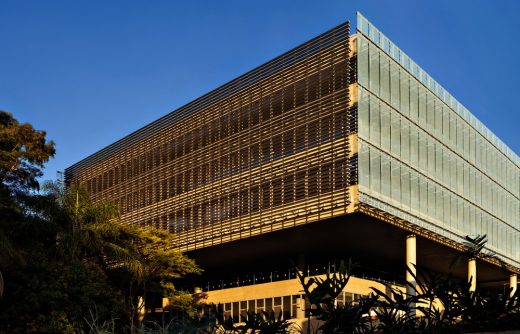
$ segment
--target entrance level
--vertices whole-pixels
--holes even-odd
[[[281,311],[286,319],[305,318],[305,310],[311,308],[306,299],[299,281],[295,279],[239,287],[229,288],[220,290],[210,291],[206,293],[207,297],[203,302],[210,304],[220,305],[224,316],[232,318],[234,322],[244,322],[247,316],[247,312],[253,312],[258,313],[263,311],[274,312],[277,317]],[[345,289],[339,295],[336,301],[339,305],[346,303],[356,303],[360,296],[370,294],[371,290],[370,287],[375,287],[384,291],[385,286],[379,283],[360,278],[352,277]]]

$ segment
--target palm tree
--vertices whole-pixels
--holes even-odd
[[[496,254],[492,252],[484,251],[485,246],[487,243],[487,235],[478,235],[475,237],[466,236],[463,245],[463,250],[461,254],[456,255],[450,266],[451,267],[459,263],[461,259],[468,259],[468,279],[470,291],[475,291],[476,287],[477,279],[477,259],[485,259],[497,261],[503,267],[503,262]]]
[[[139,303],[138,300],[144,300],[148,289],[168,294],[173,294],[174,287],[171,281],[187,274],[201,272],[193,261],[174,248],[173,237],[168,232],[156,229],[145,229],[122,223],[119,206],[112,202],[106,201],[92,202],[87,191],[83,186],[73,185],[65,191],[62,185],[54,183],[48,185],[46,189],[55,195],[55,201],[61,209],[63,216],[62,230],[57,241],[64,247],[58,247],[65,258],[76,259],[99,266],[111,279],[113,284],[117,286],[127,299],[130,311],[129,315],[132,320],[132,326],[140,322],[137,314],[144,309],[144,303]]]
[[[136,242],[139,232],[134,228],[120,223],[120,209],[116,204],[106,201],[92,202],[86,189],[79,185],[73,185],[67,190],[63,189],[63,185],[56,182],[50,182],[45,184],[44,188],[49,196],[53,197],[58,206],[62,211],[61,230],[57,237],[57,243],[63,247],[58,247],[64,257],[71,259],[79,258],[84,261],[93,262],[105,269],[117,267],[123,267],[136,277],[140,278],[143,271]]]

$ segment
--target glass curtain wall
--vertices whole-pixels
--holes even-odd
[[[465,109],[461,113],[459,104],[421,69],[367,21],[362,16],[358,16],[358,84],[359,90],[358,113],[359,135],[359,178],[360,200],[453,240],[460,241],[467,235],[472,236],[486,234],[488,238],[488,249],[498,253],[507,262],[518,267],[520,263],[520,208],[519,204],[520,180],[519,158],[484,127]]]

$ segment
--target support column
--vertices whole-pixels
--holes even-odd
[[[164,309],[168,308],[168,307],[170,304],[170,299],[166,297],[163,297],[162,300],[162,308],[164,313]]]
[[[517,285],[517,274],[511,274],[510,277],[510,281],[509,285],[510,289],[510,297],[512,297],[514,295],[518,288]]]
[[[469,291],[471,292],[475,292],[476,291],[477,281],[477,262],[476,258],[470,258],[468,261],[468,283],[470,283]]]
[[[416,236],[413,234],[406,236],[406,265],[408,269],[406,272],[406,281],[412,286],[406,286],[408,296],[415,296],[416,293],[414,288],[416,287],[416,281],[414,276],[416,276],[416,267],[417,262],[416,249]]]
[[[295,317],[298,319],[305,319],[305,299],[303,298],[297,298],[296,300],[296,304],[297,304]]]

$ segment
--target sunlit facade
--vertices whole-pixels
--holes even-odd
[[[94,200],[109,199],[120,204],[124,223],[163,228],[175,234],[179,248],[187,251],[253,236],[275,230],[288,228],[333,216],[345,214],[350,203],[349,186],[356,183],[357,156],[350,151],[349,136],[355,134],[355,108],[348,97],[356,76],[351,63],[349,26],[347,22],[286,53],[133,133],[67,169],[66,181],[84,183]]]
[[[405,238],[418,236],[418,262],[439,271],[449,271],[447,258],[462,250],[464,237],[487,234],[487,251],[495,252],[507,265],[508,272],[519,273],[520,263],[520,158],[403,52],[362,16],[358,14],[357,31],[352,35],[346,22],[201,97],[86,158],[66,170],[66,183],[83,183],[96,200],[113,200],[121,206],[123,222],[166,229],[175,235],[177,246],[192,255],[206,267],[205,275],[218,284],[200,284],[209,294],[209,301],[224,303],[229,316],[241,317],[246,310],[280,310],[296,318],[303,297],[286,262],[276,258],[299,258],[301,263],[322,263],[334,258],[359,255],[371,273],[395,275],[404,258]],[[481,266],[482,279],[491,284],[502,284],[505,279],[494,262]],[[375,279],[360,279],[342,296],[346,300],[368,292]],[[261,275],[252,271],[260,269],[272,270],[276,266],[277,274]],[[255,290],[245,286],[259,283],[271,284]]]
[[[396,216],[435,233],[459,242],[466,236],[488,235],[488,249],[497,253],[510,264],[520,268],[520,186],[519,157],[494,135],[443,88],[378,30],[358,13],[358,61],[359,183],[360,201]]]

